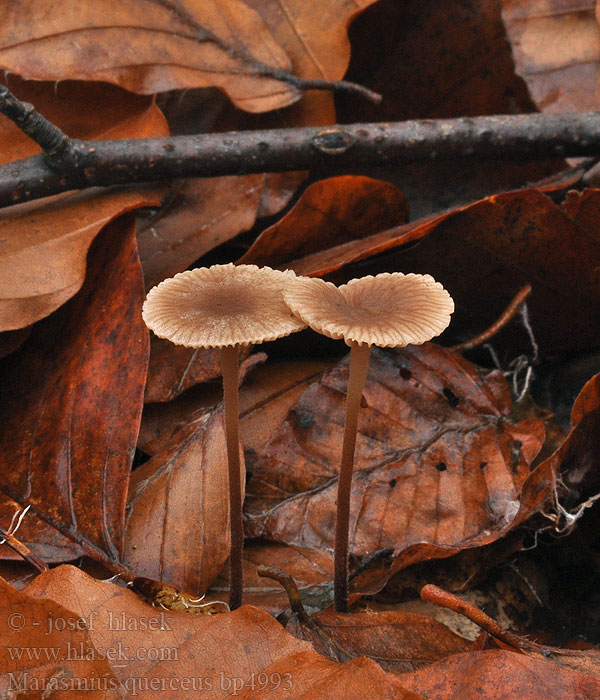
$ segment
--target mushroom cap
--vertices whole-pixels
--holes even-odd
[[[231,263],[182,272],[162,282],[150,290],[144,303],[142,313],[145,323],[159,337],[168,339],[175,344],[199,348],[209,348],[260,343],[288,335],[305,327],[304,323],[294,316],[284,301],[282,291],[286,280],[296,276],[292,271],[279,271],[253,265],[235,265]]]
[[[448,292],[429,275],[406,274],[395,272],[354,279],[339,287],[317,278],[297,277],[289,279],[284,290],[284,298],[292,310],[313,329],[334,339],[343,338],[347,344],[355,343],[388,347],[396,347],[423,343],[440,334],[449,324],[451,315],[454,310],[454,303]]]

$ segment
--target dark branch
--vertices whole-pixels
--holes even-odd
[[[40,114],[31,104],[22,102],[11,93],[6,86],[0,85],[0,112],[10,119],[26,134],[40,146],[49,155],[53,155],[69,147],[70,140],[66,134]]]
[[[553,115],[538,114],[346,125],[323,128],[304,128],[193,135],[168,138],[89,142],[71,141],[71,147],[52,158],[51,166],[42,155],[0,166],[0,207],[74,189],[199,176],[206,177],[263,172],[278,172],[307,169],[357,171],[367,165],[400,164],[407,161],[463,158],[528,160],[600,155],[600,115],[596,112]]]

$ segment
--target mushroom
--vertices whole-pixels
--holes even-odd
[[[242,556],[243,548],[242,491],[240,478],[238,385],[239,363],[239,348],[244,345],[260,343],[288,335],[305,327],[304,323],[294,316],[283,300],[282,290],[286,280],[296,276],[292,271],[278,271],[253,265],[235,265],[231,263],[182,272],[152,288],[146,297],[142,313],[145,323],[158,336],[179,345],[196,348],[221,348],[226,437],[229,477],[231,546],[230,557],[230,608],[235,609],[242,604],[243,584]]]
[[[284,290],[284,298],[295,314],[316,331],[335,339],[343,339],[351,349],[344,432],[338,486],[334,560],[334,586],[335,608],[338,612],[348,612],[348,565],[350,500],[358,416],[372,346],[389,347],[401,347],[411,344],[421,344],[440,334],[448,326],[454,307],[453,300],[445,289],[429,275],[393,273],[385,273],[352,280],[339,287],[317,278],[297,277],[289,279]]]

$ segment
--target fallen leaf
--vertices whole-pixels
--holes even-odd
[[[502,21],[500,0],[446,0],[439,2],[380,0],[356,18],[349,30],[352,52],[346,79],[366,85],[382,94],[384,100],[376,106],[349,94],[336,95],[337,123],[391,122],[413,119],[428,119],[530,112],[536,110],[522,80],[514,74],[514,65]],[[517,163],[500,159],[464,159],[447,161],[402,162],[369,172],[395,183],[410,201],[412,217],[416,219],[465,204],[499,192],[516,189],[537,181],[564,167],[564,161]]]
[[[598,82],[600,65],[600,29],[596,13],[597,3],[593,0],[502,0],[502,16],[513,52],[517,74],[523,78],[538,109],[544,112],[592,111],[599,108]]]
[[[23,505],[31,505],[31,511],[61,533],[75,540],[85,551],[98,558],[119,559],[121,551],[128,480],[140,420],[148,351],[148,332],[141,318],[142,281],[132,218],[122,217],[106,227],[90,249],[87,281],[75,298],[33,329],[30,337],[20,350],[5,358],[2,364],[2,381],[5,399],[0,406],[0,429],[3,448],[0,490]],[[33,542],[25,524],[19,534],[27,542]]]
[[[0,653],[0,689],[6,698],[23,696],[40,698],[53,696],[59,698],[69,697],[69,691],[86,689],[86,697],[99,700],[113,700],[123,696],[118,692],[119,682],[111,669],[108,659],[93,646],[90,632],[79,616],[63,605],[42,597],[36,598],[16,589],[1,578],[0,585],[3,612],[0,627],[3,643]]]
[[[178,182],[168,200],[157,214],[142,222],[138,235],[140,253],[147,290],[166,278],[185,270],[206,253],[234,237],[241,232],[251,229],[255,222],[263,191],[265,175],[256,175],[190,179]]]
[[[72,138],[91,140],[139,138],[169,135],[168,126],[161,112],[150,97],[135,95],[112,85],[62,80],[56,83],[23,80],[16,76],[11,75],[9,80],[3,81],[20,100],[34,104],[38,111]],[[42,148],[5,116],[0,114],[0,165],[40,153]]]
[[[259,607],[275,617],[289,607],[289,600],[285,591],[277,581],[257,575],[258,566],[273,566],[284,571],[292,577],[297,585],[305,607],[320,609],[330,604],[333,594],[333,557],[329,552],[303,547],[297,547],[271,542],[257,540],[246,543],[244,549],[244,603]],[[228,567],[225,567],[208,592],[207,599],[229,600]]]
[[[364,237],[374,230],[386,229],[405,221],[408,215],[408,207],[403,195],[395,186],[389,183],[360,176],[340,176],[319,181],[309,186],[294,207],[282,219],[262,233],[248,251],[238,262],[244,264],[253,264],[285,267],[285,264],[301,255],[305,255]]]
[[[492,697],[496,700],[529,700],[536,698],[547,700],[561,700],[578,697],[582,700],[593,700],[600,695],[600,680],[569,669],[558,668],[550,661],[526,656],[508,651],[495,651],[491,650],[458,654],[411,673],[400,674],[399,678],[406,687],[438,700],[468,700],[484,697]]]
[[[600,264],[597,222],[587,228],[600,199],[600,190],[588,190],[579,210],[573,203],[561,208],[546,195],[536,190],[523,190],[496,195],[440,215],[435,215],[291,261],[286,265],[298,274],[322,276],[374,255],[388,252],[380,265],[386,270],[429,273],[449,289],[457,305],[450,331],[463,339],[475,336],[495,321],[518,289],[528,282],[533,286],[533,292],[527,303],[533,331],[542,359],[551,359],[559,355],[595,347],[600,333],[600,319],[590,311],[596,302],[600,303],[600,287],[595,270]],[[496,350],[505,349],[513,358],[519,351],[531,354],[531,343],[523,329],[514,324],[493,339]],[[371,272],[379,271],[378,265],[371,265]]]
[[[149,691],[156,698],[197,697],[199,692],[208,700],[231,696],[256,699],[258,691],[267,698],[315,700],[323,697],[324,688],[335,697],[360,700],[364,695],[399,700],[416,700],[422,696],[404,691],[397,677],[386,673],[373,662],[365,658],[341,665],[325,659],[311,649],[310,645],[291,636],[270,615],[250,606],[244,606],[230,614],[197,615],[151,607],[130,591],[109,583],[96,581],[74,567],[62,566],[37,577],[24,591],[15,593],[22,598],[23,621],[28,633],[36,620],[31,613],[55,604],[68,608],[64,620],[85,619],[92,646],[90,651],[113,650],[109,664],[110,670],[119,681],[119,690],[125,698],[145,696]],[[36,628],[33,637],[42,637],[43,633]],[[47,616],[40,614],[40,622],[47,624]],[[60,664],[46,666],[47,673]]]
[[[443,658],[471,650],[472,644],[432,618],[408,612],[381,612],[363,611],[348,613],[337,613],[328,608],[303,621],[295,620],[287,624],[286,629],[301,639],[310,641],[314,649],[328,658],[338,661],[343,661],[363,655],[372,659],[386,670],[398,673],[414,670]]]
[[[101,230],[118,216],[138,207],[158,203],[156,191],[128,188],[117,191],[101,191],[89,190],[73,195],[66,195],[49,202],[43,200],[4,208],[0,214],[0,326],[4,331],[23,328],[47,316],[74,296],[82,286],[86,273],[86,258],[90,244]]]
[[[124,563],[138,575],[159,581],[191,593],[203,594],[221,570],[228,556],[230,543],[228,471],[223,411],[219,409],[208,414],[202,423],[189,425],[174,435],[172,444],[133,472],[130,487],[124,554]]]
[[[389,352],[374,349],[360,412],[351,510],[350,547],[354,555],[364,556],[382,547],[391,547],[414,562],[430,556],[447,556],[459,549],[494,540],[510,528],[521,511],[521,489],[529,476],[529,466],[542,445],[544,433],[542,421],[528,420],[513,424],[510,418],[511,402],[508,388],[500,373],[492,372],[483,379],[474,367],[455,354],[432,344]],[[337,478],[347,376],[347,358],[306,389],[267,443],[258,449],[247,467],[253,472],[247,487],[246,510],[246,535],[332,551]],[[420,548],[415,557],[410,554],[410,545]],[[448,548],[445,554],[436,553],[436,547]]]
[[[99,5],[68,2],[48,13],[43,3],[30,1],[5,14],[0,36],[0,67],[28,79],[43,80],[78,79],[113,83],[133,92],[149,94],[175,89],[215,86],[225,91],[236,105],[249,111],[257,112],[280,108],[300,98],[298,91],[283,80],[274,78],[277,73],[291,69],[289,58],[256,12],[239,0],[208,0],[200,4],[185,1],[175,4],[129,0],[125,3],[110,0]]]
[[[187,389],[194,385],[220,376],[220,352],[216,349],[189,348],[182,346],[177,346],[167,340],[159,338],[152,333],[151,339],[149,367],[144,399],[146,403],[170,401]]]
[[[333,364],[329,360],[308,360],[270,361],[262,365],[265,355],[257,352],[240,365],[240,374],[244,376],[243,383],[240,388],[240,429],[241,439],[246,451],[246,461],[251,460],[253,447],[263,445],[287,413],[290,407],[308,384],[309,380],[325,368]],[[151,455],[164,448],[178,429],[191,422],[201,421],[207,412],[223,398],[220,384],[206,383],[192,388],[168,403],[147,404],[144,410],[138,443],[139,448]]]
[[[138,187],[115,190],[88,190],[74,195],[66,194],[5,208],[0,215],[0,330],[23,328],[46,316],[64,303],[80,289],[85,276],[87,250],[93,239],[106,224],[121,214],[138,207],[159,204],[159,190]],[[63,83],[55,93],[52,85],[29,83],[12,79],[11,86],[20,98],[33,100],[36,106],[74,137],[99,139],[162,136],[168,134],[166,122],[157,107],[146,98],[130,96],[117,88],[85,87],[78,83]],[[0,116],[0,163],[29,156],[40,151],[38,146],[4,116]]]

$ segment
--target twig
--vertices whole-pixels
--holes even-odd
[[[421,590],[420,595],[422,599],[463,615],[479,626],[493,637],[516,650],[538,654],[548,658],[554,656],[579,658],[584,660],[591,654],[597,657],[597,650],[587,650],[566,649],[542,645],[508,631],[503,628],[494,620],[478,608],[457,596],[442,589],[432,584],[427,584]]]
[[[297,585],[292,576],[276,567],[263,565],[257,567],[257,572],[259,576],[272,579],[280,583],[287,593],[291,608],[301,621],[308,622],[309,617],[303,605]]]
[[[14,536],[21,525],[23,519],[29,510],[29,506],[22,509],[18,509],[14,514],[7,531],[0,527],[0,545],[5,544],[15,551],[25,560],[41,572],[43,572],[49,569],[48,565],[34,554],[28,547]]]
[[[488,341],[500,331],[516,314],[532,291],[531,285],[527,284],[516,294],[500,317],[487,329],[479,335],[468,341],[450,347],[450,349],[458,352],[470,350]]]
[[[36,156],[0,166],[0,206],[31,200],[70,190],[96,186],[109,186],[186,177],[213,177],[225,175],[315,169],[325,172],[359,172],[366,165],[400,164],[409,161],[462,158],[532,160],[571,156],[600,155],[600,119],[597,112],[568,114],[535,114],[349,125],[191,135],[165,138],[86,142],[71,140],[72,147],[62,152],[66,159]]]
[[[0,85],[0,111],[17,125],[23,132],[29,136],[49,154],[54,154],[68,147],[70,140],[68,136],[34,109],[33,105],[21,101],[13,95],[7,87]]]

